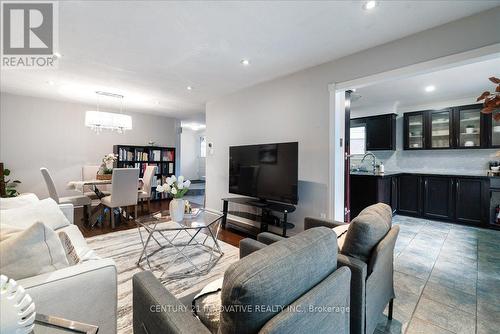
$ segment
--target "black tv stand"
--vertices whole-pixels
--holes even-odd
[[[234,197],[232,198],[223,198],[223,212],[222,227],[226,228],[227,217],[228,213],[234,213],[228,211],[228,206],[229,202],[258,208],[262,210],[262,214],[260,215],[246,214],[245,217],[260,223],[260,232],[267,232],[269,224],[278,226],[282,228],[281,236],[286,237],[286,233],[287,229],[293,228],[294,224],[288,223],[288,214],[294,212],[296,208],[294,205],[263,200],[259,199],[244,197]],[[282,214],[283,220],[276,216],[272,213],[275,212]]]

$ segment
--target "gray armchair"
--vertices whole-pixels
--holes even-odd
[[[228,268],[225,273],[221,293],[221,312],[218,333],[280,333],[303,332],[349,334],[350,270],[346,267],[337,269],[337,243],[335,233],[325,227],[307,231],[291,238],[274,243],[264,249],[252,252],[248,251],[245,256]],[[150,272],[141,272],[133,276],[133,321],[134,333],[210,333],[208,329],[178,300],[166,290]]]
[[[337,257],[338,267],[347,266],[351,271],[351,287],[350,334],[372,334],[376,327],[385,308],[389,303],[389,319],[392,319],[394,294],[393,281],[393,253],[400,226],[392,226],[389,231],[372,250],[367,261],[343,254],[341,249]],[[245,239],[240,242],[240,257],[258,249],[282,239],[282,237],[269,233],[260,233],[256,240]],[[308,217],[310,218],[305,218],[305,230],[328,227],[330,230],[346,223]],[[366,208],[362,213],[370,215],[379,210],[384,210],[384,219],[391,219],[392,213],[389,208],[382,204]],[[373,219],[381,218],[378,216]]]

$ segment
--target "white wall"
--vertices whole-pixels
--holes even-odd
[[[228,195],[228,147],[232,145],[292,141],[299,141],[299,198],[298,211],[290,215],[290,219],[297,224],[296,232],[303,228],[303,219],[305,215],[317,216],[328,212],[329,150],[329,97],[328,84],[334,82],[343,82],[490,45],[500,43],[500,35],[493,33],[498,30],[497,24],[500,20],[500,6],[493,10],[453,22],[334,61],[251,87],[222,98],[207,103],[207,141],[214,143],[214,154],[207,157],[207,207],[221,209],[221,198]]]
[[[205,158],[200,158],[200,138],[204,133],[201,131],[194,131],[183,127],[180,140],[180,174],[187,178],[191,180],[197,180],[205,174],[200,175],[200,161]]]
[[[47,197],[48,193],[39,171],[39,167],[47,167],[55,180],[57,189],[61,196],[77,194],[66,189],[67,182],[71,180],[79,180],[81,176],[81,166],[88,164],[96,165],[100,163],[104,154],[113,153],[113,144],[147,145],[149,140],[154,140],[160,146],[175,146],[175,120],[166,117],[128,112],[132,117],[133,123],[133,130],[120,134],[104,131],[100,134],[96,134],[91,129],[84,127],[84,119],[85,111],[95,107],[78,104],[24,96],[2,93],[0,109],[0,161],[4,162],[5,166],[12,170],[12,176],[22,181],[18,189],[22,192],[34,192],[40,197]]]

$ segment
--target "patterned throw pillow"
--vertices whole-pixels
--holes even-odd
[[[81,260],[76,251],[69,237],[66,233],[66,232],[63,231],[58,233],[58,235],[64,249],[68,262],[70,266],[73,265],[77,264],[81,262]]]
[[[206,285],[194,298],[192,304],[194,313],[207,328],[214,334],[218,333],[220,320],[221,302],[221,293],[223,278],[220,278]]]

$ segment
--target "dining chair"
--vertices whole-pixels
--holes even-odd
[[[138,198],[140,202],[141,206],[141,212],[145,211],[143,207],[144,201],[147,201],[148,212],[151,212],[150,203],[152,191],[152,185],[153,177],[155,176],[156,166],[147,166],[144,172],[143,179],[143,185],[138,194]]]
[[[84,165],[82,168],[82,181],[95,180],[100,167],[99,165]],[[93,186],[85,185],[82,190],[83,194],[87,196],[93,200],[98,199]],[[103,194],[107,196],[111,194],[107,185],[100,185],[96,186]]]
[[[134,217],[137,218],[138,185],[139,177],[139,169],[135,168],[114,168],[112,176],[111,195],[102,198],[101,203],[111,209],[111,227],[115,229],[115,224],[114,209],[122,207],[134,206]]]
[[[71,204],[76,207],[83,206],[84,210],[84,220],[87,225],[89,221],[89,211],[91,203],[91,199],[84,195],[80,195],[60,197],[57,192],[53,179],[50,174],[47,168],[42,167],[40,170],[45,182],[50,196],[53,200],[59,204]]]

